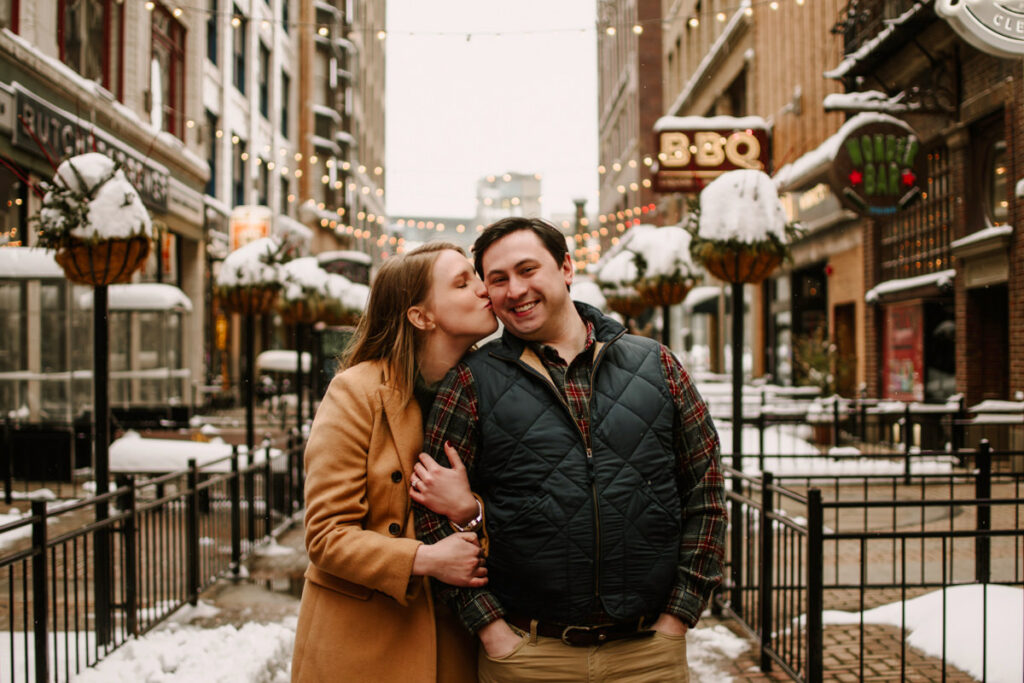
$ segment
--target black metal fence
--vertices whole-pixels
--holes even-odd
[[[2,674],[3,681],[67,681],[132,637],[147,632],[187,603],[196,605],[200,592],[222,575],[239,575],[242,560],[258,545],[290,523],[303,507],[302,441],[295,432],[277,445],[267,440],[251,455],[241,455],[236,446],[230,456],[198,466],[192,459],[187,470],[153,478],[119,477],[116,490],[87,500],[56,505],[33,500],[29,517],[0,527],[0,537],[23,536],[7,551],[0,553],[0,616],[6,631],[6,642],[0,641],[0,660],[11,663]],[[92,519],[94,510],[111,505],[115,508],[105,519]]]
[[[737,619],[761,645],[761,666],[765,671],[776,665],[794,680],[813,682],[889,675],[894,679],[945,680],[954,674],[945,649],[948,592],[957,586],[978,585],[984,594],[994,585],[1024,585],[1024,474],[992,471],[993,457],[1018,454],[994,454],[985,441],[977,449],[956,454],[972,468],[944,474],[862,475],[749,476],[729,468],[730,537],[726,586],[716,599],[719,608]],[[941,591],[943,651],[936,657],[927,658],[907,646],[906,601],[933,591]],[[871,623],[864,611],[894,602],[901,606],[902,616],[894,632]],[[824,610],[839,610],[858,615],[825,630]],[[982,626],[982,662],[988,662],[990,637]],[[833,648],[856,654],[845,659],[824,655]],[[879,654],[880,642],[889,644],[888,651]]]

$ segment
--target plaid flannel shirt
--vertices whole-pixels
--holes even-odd
[[[663,611],[678,617],[690,626],[695,625],[722,578],[726,517],[719,439],[706,404],[694,387],[690,377],[670,350],[661,346],[661,363],[665,378],[675,404],[674,434],[676,479],[683,511],[677,577]],[[448,373],[440,388],[427,423],[424,450],[444,465],[448,465],[443,446],[446,440],[457,450],[466,467],[472,485],[475,456],[480,439],[478,405],[473,378],[467,366],[460,364]],[[590,434],[588,402],[591,390],[590,381],[594,345],[593,324],[587,320],[587,340],[585,350],[567,364],[552,347],[532,345],[584,435]],[[456,588],[435,580],[434,584],[442,598],[456,613],[466,628],[473,632],[506,615],[506,607],[487,589]],[[416,505],[416,528],[418,537],[426,543],[435,543],[453,532],[447,520]]]

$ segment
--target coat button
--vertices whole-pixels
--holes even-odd
[[[391,478],[394,483],[399,483],[402,479],[402,472],[396,470],[391,474]]]
[[[390,533],[394,536],[398,536],[401,531],[401,526],[397,523],[392,522],[389,526],[388,529]]]

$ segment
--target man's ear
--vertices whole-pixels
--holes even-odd
[[[567,287],[571,286],[574,278],[574,265],[571,254],[567,252],[565,256],[561,267]]]
[[[435,325],[432,315],[420,305],[411,306],[407,311],[407,318],[414,327],[421,331],[428,331],[434,329]]]

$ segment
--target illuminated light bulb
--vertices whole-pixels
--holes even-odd
[[[597,170],[599,174],[602,174],[606,173],[606,169],[604,165],[599,165]]]
[[[328,221],[327,219],[321,219],[320,223],[322,227],[327,227],[329,222]]]
[[[612,167],[615,172],[621,171],[621,165],[619,162],[615,162]]]
[[[650,188],[652,184],[650,179],[643,179],[642,184],[642,186],[646,188]]]
[[[301,178],[304,172],[300,169],[295,169],[294,174],[295,178]]]
[[[240,28],[242,21],[240,17],[236,15],[232,17],[231,24],[234,28]],[[146,3],[151,5],[152,3]]]
[[[600,215],[599,218],[599,222],[603,224],[603,223],[607,222],[608,218],[604,215]]]
[[[220,138],[222,138],[224,134],[223,130],[217,130],[215,133],[215,137]]]
[[[155,3],[151,0],[148,0],[144,5],[145,9],[149,11],[153,11],[155,7]]]
[[[323,202],[321,202],[317,204],[317,208],[322,211],[325,209],[325,203]]]
[[[503,180],[506,182],[510,182],[511,180],[511,176],[510,174],[506,174],[503,176]]]
[[[610,36],[612,36],[616,35],[616,28],[613,26],[608,26],[606,29],[606,34]]]
[[[342,189],[343,185],[342,181],[338,180],[337,179],[334,183],[334,189]]]
[[[465,225],[464,224],[461,224],[457,225],[456,230],[459,233],[464,233],[465,229]]]
[[[611,240],[611,244],[613,245],[617,245],[619,242],[619,238],[617,237],[613,237]]]
[[[635,168],[637,167],[637,163],[635,159],[631,159],[628,163],[629,167],[631,168]]]
[[[282,167],[281,170],[281,174],[284,175],[288,175],[289,171],[288,167]]]
[[[287,199],[289,203],[291,203],[295,202],[296,198],[297,197],[293,194],[289,194]]]
[[[359,165],[357,170],[358,170],[359,173],[365,173],[366,169],[367,168],[363,165]]]
[[[264,19],[261,23],[262,28],[265,30],[269,30],[270,26],[270,24],[269,20]]]
[[[697,28],[699,25],[699,19],[696,17],[691,17],[688,21],[688,25],[692,28]]]
[[[720,22],[725,22],[727,18],[727,15],[723,12],[718,12],[716,15],[716,20]]]
[[[268,160],[267,165],[268,170],[274,170],[275,166],[274,162]]]
[[[334,167],[335,161],[333,158],[329,158],[325,161],[325,166],[328,168]]]
[[[298,162],[299,161],[301,161],[303,156],[301,152],[297,152],[294,156],[294,160]]]
[[[172,15],[176,18],[180,17],[183,13],[182,9],[178,7],[177,7],[172,10]]]
[[[282,147],[279,151],[280,156],[285,156],[287,153],[287,149]]]
[[[362,193],[365,194],[369,194],[370,188],[365,186],[362,189]]]
[[[315,155],[310,155],[309,160],[310,164],[316,164],[318,161],[318,157]]]
[[[797,5],[799,6],[803,6],[805,0],[795,0]]]
[[[233,135],[231,139],[232,143],[233,144],[237,145],[238,144],[240,140],[239,136],[235,135]]]
[[[540,173],[536,173],[535,175],[534,173],[534,179],[538,180],[538,181],[542,180],[542,176]]]
[[[382,167],[378,166],[374,168],[374,174],[380,176],[383,172],[383,171]]]
[[[249,157],[248,153],[247,152],[243,152],[240,156],[241,160],[243,161],[247,161]]]
[[[382,30],[377,31],[377,36],[378,40],[383,40],[385,39],[387,35],[386,31]]]
[[[744,13],[747,17],[749,17],[753,16],[753,8],[748,6],[749,7],[745,8]]]
[[[637,24],[633,26],[633,33],[639,35],[643,33],[643,29],[642,25],[638,24]]]
[[[375,196],[381,197],[384,195],[384,191],[382,188],[378,188],[375,193],[377,195]]]
[[[327,27],[325,26],[321,26],[318,30],[318,34],[323,37],[327,36],[329,32]]]
[[[778,2],[774,0],[773,1],[769,3],[769,5],[770,9],[774,11],[778,10],[779,6]]]

